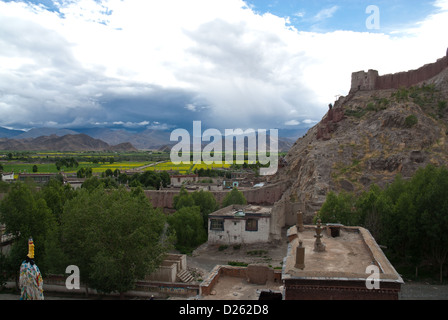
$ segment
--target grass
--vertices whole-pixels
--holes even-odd
[[[110,163],[100,164],[96,164],[89,162],[80,162],[77,168],[61,168],[66,173],[76,173],[81,167],[88,168],[92,168],[92,173],[101,173],[110,168],[113,172],[116,168],[122,171],[133,169],[150,164],[152,162],[119,162],[111,164]],[[37,173],[59,173],[54,163],[30,163],[15,161],[13,162],[1,162],[4,172],[27,173],[33,173],[33,166],[36,165],[38,169]]]
[[[203,162],[199,163],[195,163],[177,164],[177,165],[170,161],[166,161],[168,162],[161,163],[147,168],[144,170],[159,171],[177,171],[182,174],[185,174],[193,172],[196,168],[198,170],[202,168],[205,169],[230,168],[230,165],[225,164],[219,165],[214,164],[210,165],[208,165]]]

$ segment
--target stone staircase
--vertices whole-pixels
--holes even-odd
[[[182,282],[186,283],[193,282],[194,280],[194,279],[190,272],[186,270],[181,270],[181,271],[177,273],[177,279]]]

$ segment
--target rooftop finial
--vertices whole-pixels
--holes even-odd
[[[316,235],[313,236],[317,239],[316,240],[314,246],[314,251],[318,252],[322,252],[325,251],[325,245],[321,240],[321,238],[324,236],[320,233],[322,233],[321,219],[318,219],[317,224],[316,231]]]

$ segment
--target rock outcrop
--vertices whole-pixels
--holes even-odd
[[[287,166],[281,169],[271,181],[286,181],[290,186],[274,207],[273,212],[282,217],[276,219],[280,224],[291,225],[295,223],[297,211],[302,210],[305,223],[311,223],[313,217],[323,204],[329,191],[339,192],[343,190],[358,193],[369,188],[373,184],[384,186],[392,181],[399,173],[405,178],[410,178],[418,168],[423,167],[431,163],[437,165],[448,164],[447,120],[448,116],[448,68],[435,77],[414,87],[384,90],[357,91],[339,99],[323,118],[321,122],[309,130],[305,136],[297,140],[286,157]]]

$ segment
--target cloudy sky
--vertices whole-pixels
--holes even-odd
[[[346,95],[350,87],[350,78],[353,71],[376,69],[382,74],[414,69],[436,60],[444,55],[448,46],[448,0],[415,1],[411,0],[328,0],[316,1],[294,0],[77,0],[13,1],[0,0],[0,126],[11,128],[52,127],[71,128],[97,126],[136,128],[191,129],[193,120],[201,120],[204,128],[251,128],[258,129],[310,127],[321,119],[337,95]]]

